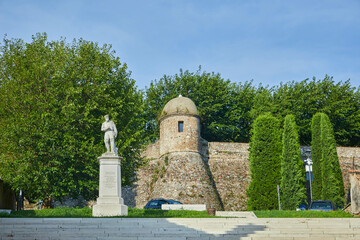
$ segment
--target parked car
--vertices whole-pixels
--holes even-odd
[[[161,205],[164,204],[182,204],[182,203],[177,201],[165,199],[153,199],[149,201],[144,208],[145,209],[161,209]]]
[[[332,201],[328,201],[318,200],[319,201],[315,201],[311,202],[310,206],[308,210],[321,211],[334,211],[335,209],[334,205]]]

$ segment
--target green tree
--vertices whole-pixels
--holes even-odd
[[[76,197],[80,195],[92,200],[97,194],[99,165],[96,158],[104,152],[103,135],[100,130],[101,124],[104,120],[102,116],[109,113],[116,124],[119,131],[117,141],[120,156],[124,158],[122,164],[122,180],[127,185],[133,180],[134,170],[140,161],[138,154],[134,149],[139,149],[142,141],[142,127],[144,122],[141,116],[143,109],[142,93],[136,89],[134,80],[131,79],[126,64],[121,63],[110,46],[99,47],[97,43],[90,42],[80,39],[68,44],[63,38],[59,41],[48,41],[46,33],[34,35],[31,43],[25,43],[19,39],[4,39],[0,52],[0,174],[3,180],[11,185],[14,190],[22,189],[29,200],[63,197],[69,195]]]
[[[340,146],[358,146],[360,142],[360,88],[352,87],[349,81],[335,83],[332,77],[327,76],[323,79],[309,79],[299,82],[290,82],[272,87],[260,85],[256,87],[250,82],[235,84],[221,78],[220,74],[201,72],[201,68],[195,73],[180,70],[180,73],[172,76],[165,76],[158,81],[154,80],[146,91],[146,111],[145,115],[147,121],[146,132],[152,142],[158,138],[158,127],[157,118],[163,106],[171,99],[181,94],[190,98],[195,102],[202,117],[202,137],[210,141],[222,141],[249,142],[250,126],[255,118],[269,112],[283,123],[286,115],[294,114],[298,128],[300,143],[304,145],[309,145],[311,141],[311,118],[319,111],[327,113],[334,126],[335,139]]]
[[[254,122],[252,132],[249,151],[250,151],[249,156],[251,176],[251,181],[247,190],[248,202],[248,208],[251,210],[256,210],[277,209],[278,207],[277,190],[276,189],[277,185],[280,185],[281,177],[281,153],[282,149],[280,127],[280,122],[274,117],[268,114],[259,116]]]
[[[331,200],[336,202],[340,199],[344,199],[344,186],[342,174],[339,162],[333,130],[331,123],[328,116],[322,112],[321,123],[320,121],[321,132],[322,154],[322,198],[325,200]]]
[[[313,187],[314,199],[330,200],[335,201],[342,200],[344,196],[344,187],[342,174],[337,153],[336,146],[332,125],[328,116],[324,113],[318,113],[313,117],[312,131],[313,138],[312,143],[312,157],[314,164],[313,170],[314,174],[314,181],[316,188]]]
[[[311,129],[312,136],[311,149],[311,155],[313,163],[312,168],[313,179],[312,184],[312,191],[313,199],[316,200],[321,200],[322,198],[322,158],[323,152],[322,154],[323,147],[322,149],[321,134],[321,128],[320,126],[322,113],[318,113],[313,116],[312,120]]]
[[[202,72],[200,67],[197,72],[193,73],[180,70],[180,73],[173,76],[165,76],[158,81],[151,82],[150,87],[146,89],[146,95],[145,102],[146,108],[145,113],[147,121],[146,128],[146,134],[151,142],[159,138],[159,126],[157,120],[162,109],[168,101],[180,95],[186,96],[193,100],[197,107],[201,118],[201,134],[203,138],[209,141],[237,141],[241,142],[249,140],[249,134],[251,119],[249,113],[255,93],[255,89],[251,84],[251,82],[237,85],[228,80],[224,80],[219,74]]]
[[[301,158],[299,140],[295,119],[293,115],[286,115],[284,123],[284,127],[282,141],[282,150],[281,173],[281,182],[280,187],[282,207],[285,210],[295,210],[306,198],[306,191],[304,183],[305,171]]]
[[[251,115],[254,119],[261,114],[269,112],[283,122],[286,115],[293,114],[299,127],[300,143],[304,145],[310,144],[311,140],[311,118],[318,112],[323,112],[327,114],[334,126],[334,130],[335,138],[338,144],[344,146],[359,146],[360,140],[360,88],[352,87],[349,81],[335,83],[332,77],[326,75],[324,79],[317,80],[315,77],[311,80],[307,79],[300,82],[290,82],[271,88],[264,88],[260,86],[257,90],[253,106],[252,105]]]
[[[273,97],[272,94],[273,88],[264,87],[260,84],[256,90],[256,91],[253,102],[252,107],[251,105],[250,115],[252,119],[256,119],[258,116],[274,112],[273,105],[274,105],[273,101]]]

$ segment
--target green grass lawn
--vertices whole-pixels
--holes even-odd
[[[41,210],[32,210],[12,211],[10,215],[4,213],[0,213],[0,217],[28,218],[92,218],[92,209],[88,208],[70,208],[64,207],[66,208],[45,209]],[[132,218],[210,218],[215,216],[208,215],[207,211],[199,211],[177,210],[164,210],[142,209],[133,209],[129,208],[127,217]]]
[[[0,213],[0,217],[27,218],[92,218],[92,209],[88,208],[66,208],[47,209],[41,210],[30,210],[14,211],[9,215],[5,213]],[[353,217],[352,215],[343,211],[321,212],[323,211],[301,211],[269,210],[267,211],[254,211],[255,215],[259,218],[349,218]],[[133,218],[210,218],[215,216],[208,215],[206,211],[198,211],[176,210],[171,210],[167,211],[161,210],[133,209],[129,208],[129,215],[126,217]]]
[[[354,216],[346,212],[340,210],[336,211],[324,212],[326,211],[307,211],[309,210],[302,211],[298,211],[278,210],[266,210],[262,211],[254,211],[255,215],[259,218],[350,218]]]

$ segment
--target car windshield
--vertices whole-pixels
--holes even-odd
[[[324,202],[315,202],[317,203],[313,203],[311,207],[311,209],[332,209],[332,207],[330,203]]]

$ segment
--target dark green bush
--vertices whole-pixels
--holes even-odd
[[[278,208],[277,185],[280,185],[281,173],[281,153],[282,149],[280,127],[280,122],[274,117],[270,115],[260,115],[255,121],[253,125],[251,141],[250,142],[249,156],[251,175],[251,181],[247,190],[248,200],[248,208],[251,210],[259,210],[276,209]]]
[[[312,159],[314,163],[314,184],[313,193],[314,191],[313,199],[318,200],[318,199],[327,200],[338,201],[344,198],[344,185],[340,166],[336,147],[336,143],[332,126],[328,116],[324,113],[317,113],[313,118],[312,131],[313,129],[312,137],[313,135],[312,146]]]
[[[284,122],[284,128],[282,141],[283,145],[282,151],[281,174],[281,183],[280,187],[281,197],[281,201],[282,209],[289,210],[295,210],[306,198],[306,191],[304,183],[305,170],[301,159],[299,139],[296,123],[293,115],[286,115]]]

